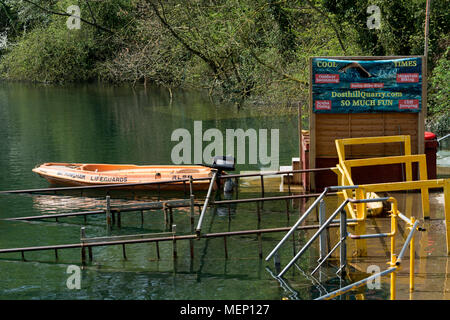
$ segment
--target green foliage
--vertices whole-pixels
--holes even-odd
[[[131,8],[131,1],[121,0],[107,0],[99,2],[76,2],[80,7],[82,18],[92,24],[81,22],[81,29],[69,29],[66,24],[69,17],[65,16],[67,8],[75,2],[70,0],[52,1],[41,1],[35,0],[31,3],[24,1],[3,0],[0,4],[10,18],[4,28],[8,28],[8,39],[11,43],[11,35],[16,38],[13,46],[0,59],[0,77],[12,80],[23,80],[43,82],[64,82],[85,81],[98,77],[98,72],[96,67],[99,62],[109,59],[118,46],[111,42],[111,34],[102,30],[119,29],[130,24],[132,18],[129,12]],[[101,25],[102,29],[96,28]]]
[[[448,113],[450,109],[449,105],[450,101],[450,66],[449,53],[450,47],[448,47],[444,55],[437,61],[436,66],[433,71],[432,77],[429,82],[430,86],[429,90],[428,113],[433,114],[446,111]]]
[[[89,58],[91,51],[95,50],[95,43],[93,40],[92,32],[86,29],[76,30],[70,30],[65,27],[65,21],[51,23],[48,27],[36,28],[22,37],[20,41],[4,56],[0,64],[0,74],[5,78],[12,80],[25,80],[43,82],[54,82],[58,83],[88,80],[94,76],[93,67],[93,62]]]
[[[0,59],[0,76],[7,79],[55,82],[80,81],[98,78],[104,81],[119,82],[151,82],[168,87],[190,87],[207,89],[213,97],[238,103],[247,102],[289,104],[308,101],[309,57],[317,55],[415,55],[423,53],[423,28],[425,16],[425,0],[267,0],[194,0],[190,1],[172,0],[123,0],[77,1],[83,20],[81,30],[67,30],[65,22],[68,18],[53,13],[64,13],[69,5],[75,4],[73,0],[33,0],[34,5],[25,0],[0,0],[0,32],[8,28],[8,38],[13,44]],[[435,69],[430,84],[430,113],[442,111],[448,98],[448,60],[443,58],[448,45],[449,23],[448,0],[433,0],[430,20],[429,71]],[[381,29],[367,28],[368,5],[378,5],[381,10]]]
[[[357,34],[356,41],[365,55],[422,55],[424,51],[424,29],[426,6],[426,0],[320,0],[325,9],[335,16],[340,23],[348,21]],[[448,0],[433,0],[431,4],[429,35],[429,50],[428,54],[432,62],[442,55],[446,47],[439,44],[450,32],[450,13],[448,9]],[[369,29],[366,24],[369,14],[366,9],[371,5],[377,5],[381,11],[381,29]]]

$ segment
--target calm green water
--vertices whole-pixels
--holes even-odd
[[[294,111],[291,115],[281,115],[269,110],[257,108],[239,110],[233,105],[214,105],[203,93],[175,91],[172,104],[167,90],[90,85],[67,87],[38,86],[0,83],[0,190],[48,187],[46,181],[31,172],[32,167],[44,162],[121,163],[146,164],[171,164],[171,149],[177,143],[171,141],[171,133],[178,128],[193,129],[193,121],[202,120],[203,131],[208,128],[227,129],[280,129],[280,165],[289,165],[292,157],[298,155],[297,118]],[[0,256],[0,299],[280,299],[284,297],[310,299],[325,293],[295,268],[285,276],[294,292],[282,288],[269,272],[275,270],[273,264],[258,258],[258,242],[255,235],[228,238],[227,242],[229,258],[225,260],[223,238],[195,241],[195,258],[190,259],[189,242],[177,242],[179,259],[173,261],[171,243],[160,243],[161,259],[157,261],[155,244],[127,245],[127,260],[123,259],[121,246],[93,248],[94,260],[82,269],[81,289],[67,289],[66,282],[69,276],[66,272],[69,265],[80,265],[80,253],[78,249],[60,251],[57,261],[52,251],[25,253],[25,262],[18,253]],[[84,223],[82,218],[67,218],[59,221],[24,222],[0,220],[0,248],[21,247],[79,242],[80,228]],[[291,211],[288,222],[283,201],[264,204],[261,224],[257,224],[255,204],[234,207],[229,221],[227,208],[209,211],[204,222],[205,232],[281,227],[291,225],[299,213],[298,203]],[[0,218],[14,217],[92,209],[105,206],[102,197],[82,197],[78,195],[1,195],[0,200]],[[122,228],[113,227],[112,235],[161,232],[166,231],[162,211],[145,213],[145,223],[141,225],[139,213],[122,215]],[[86,227],[87,237],[107,235],[103,216],[88,217]],[[190,233],[189,214],[186,210],[174,210],[174,221],[180,234]],[[274,233],[262,236],[264,257],[283,235]],[[340,285],[333,277],[333,270],[325,270],[322,277],[328,290]],[[313,250],[298,265],[306,269],[316,258]],[[284,264],[292,256],[292,243],[285,247],[281,255]],[[260,165],[238,165],[238,171],[259,169]],[[112,204],[136,202],[140,199],[125,200],[114,198]],[[241,197],[251,197],[257,194],[247,193]],[[384,298],[384,290],[376,297]]]

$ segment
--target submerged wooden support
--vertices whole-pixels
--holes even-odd
[[[106,196],[106,223],[108,228],[112,227],[111,226],[111,214],[110,199],[110,195]]]
[[[169,225],[170,225],[172,226],[174,221],[173,218],[173,212],[172,207],[169,207],[169,216],[170,220],[169,221]]]
[[[166,229],[169,224],[168,212],[168,208],[167,208],[164,203],[164,210],[163,208],[164,213],[164,217],[165,227],[166,227]]]
[[[190,195],[190,218],[191,232],[194,232],[195,213],[194,202],[194,195]]]
[[[264,258],[263,257],[262,246],[262,234],[260,233],[257,234],[258,244],[258,254],[260,259]]]
[[[157,259],[160,260],[160,256],[159,243],[158,241],[155,242],[156,248]]]
[[[194,233],[195,227],[194,228],[195,218],[195,198],[193,194],[193,188],[192,181],[192,177],[190,177],[189,185],[190,187],[190,227],[191,233]],[[194,241],[192,240],[190,240],[190,255],[191,259],[194,259]]]
[[[82,227],[80,231],[80,235],[81,251],[81,261],[82,265],[85,265],[86,261],[86,253],[84,245],[84,239],[86,238],[85,227]]]
[[[93,260],[92,247],[88,247],[88,251],[89,261],[92,261]]]
[[[177,251],[176,238],[175,234],[176,236],[176,225],[172,225],[173,238],[172,242],[173,258],[174,259],[178,258],[177,257]]]
[[[192,240],[189,240],[190,244],[190,258],[193,259],[194,259],[194,240],[190,239]]]
[[[228,255],[227,242],[227,238],[225,235],[223,238],[224,243],[224,247],[225,259],[228,259]]]
[[[126,249],[125,244],[122,244],[122,249],[123,257],[126,261],[127,260]]]
[[[286,211],[287,219],[288,223],[290,219],[290,214],[289,210],[290,208],[289,199],[286,199]]]
[[[291,195],[291,188],[290,179],[291,181],[290,177],[290,173],[288,173],[288,180],[287,178],[288,182],[288,194]]]
[[[262,175],[260,176],[261,184],[261,197],[265,198],[264,197],[264,192],[265,194],[264,189],[264,176]]]
[[[260,202],[258,201],[256,201],[257,213],[258,225],[261,221]]]

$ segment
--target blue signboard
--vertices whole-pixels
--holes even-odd
[[[422,57],[416,57],[385,60],[346,60],[322,58],[312,58],[312,93],[313,111],[317,113],[365,113],[388,112],[420,112],[422,105]]]

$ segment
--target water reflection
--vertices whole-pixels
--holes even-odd
[[[83,197],[69,196],[41,195],[35,195],[33,198],[33,207],[35,209],[43,214],[47,214],[76,211],[84,211],[100,209],[104,209],[106,206],[106,200],[104,199]],[[137,200],[111,199],[111,206],[138,205],[143,203],[145,201]]]

